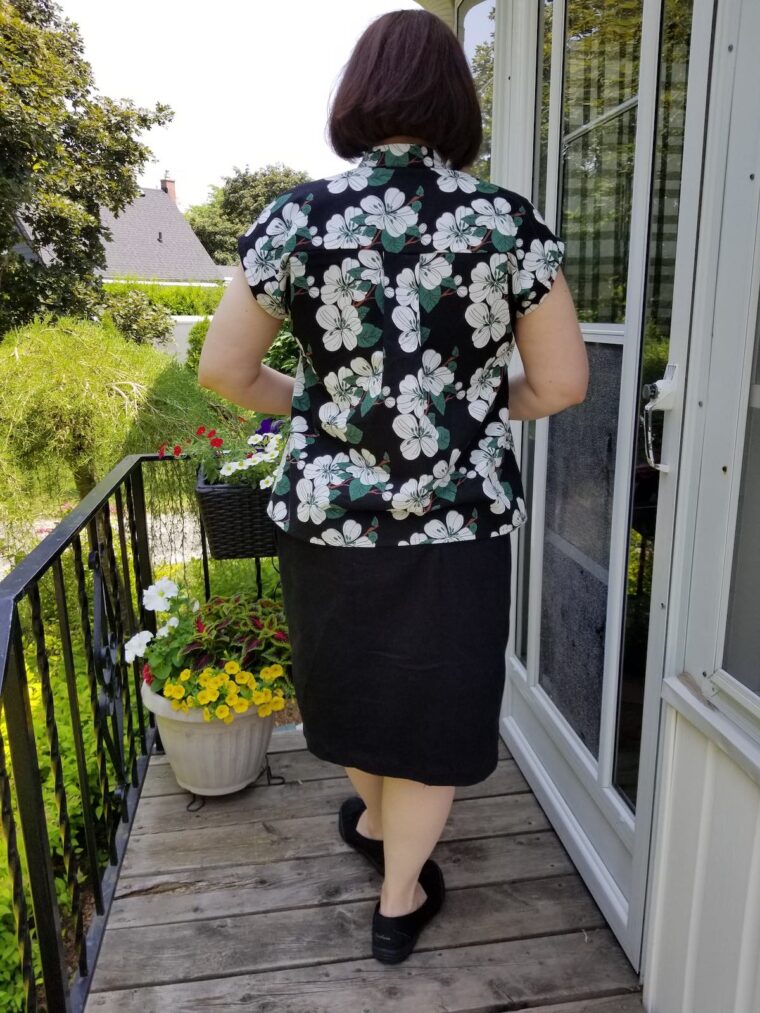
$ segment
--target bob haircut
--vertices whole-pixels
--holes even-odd
[[[350,159],[361,155],[386,138],[399,135],[423,138],[428,147],[436,149],[453,169],[462,169],[477,158],[482,142],[482,114],[472,75],[462,47],[454,32],[437,16],[425,10],[402,9],[376,17],[360,36],[344,69],[328,118],[329,142],[339,156]]]

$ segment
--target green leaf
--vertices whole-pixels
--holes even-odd
[[[349,485],[349,497],[352,501],[364,496],[368,492],[369,488],[361,482],[358,478],[353,478]]]
[[[346,431],[348,442],[355,444],[360,442],[362,438],[362,431],[358,427],[348,424],[346,428]]]
[[[438,425],[436,428],[438,435],[439,449],[444,450],[448,448],[450,441],[450,434],[449,430]]]
[[[377,344],[382,335],[381,329],[372,324],[364,323],[361,331],[358,337],[357,342],[360,347],[370,347]]]
[[[456,498],[456,487],[453,482],[449,482],[446,486],[439,487],[436,491],[436,495],[453,502]]]
[[[340,518],[346,513],[346,509],[335,504],[331,504],[325,511],[327,517],[333,519]]]
[[[381,241],[384,248],[390,252],[400,252],[403,250],[405,243],[405,236],[391,236],[385,229],[381,233]]]
[[[427,311],[432,311],[441,299],[441,291],[439,287],[431,290],[421,286],[419,290],[419,303],[421,308]]]
[[[498,185],[492,183],[484,180],[479,180],[476,188],[479,192],[488,193],[492,193],[497,192],[499,188]]]
[[[437,410],[441,416],[445,411],[445,399],[442,393],[438,392],[432,395],[431,399]]]
[[[380,167],[375,167],[368,179],[368,185],[372,186],[383,185],[389,181],[393,174],[393,170],[391,169]]]
[[[497,230],[493,230],[491,237],[491,240],[496,248],[501,252],[507,252],[514,248],[516,244],[515,240],[515,236],[507,236]]]

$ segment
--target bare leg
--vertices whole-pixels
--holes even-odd
[[[454,786],[437,786],[400,778],[384,777],[381,800],[382,822],[384,837],[385,875],[380,897],[380,914],[391,917],[396,917],[418,909],[427,896],[418,881],[419,873],[436,844],[447,821],[456,790]]]
[[[383,776],[371,774],[354,767],[345,767],[346,772],[358,794],[367,807],[358,820],[356,829],[362,835],[372,839],[383,840],[383,830],[381,804],[383,784]]]

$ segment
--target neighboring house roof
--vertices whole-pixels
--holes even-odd
[[[233,270],[238,265],[233,263],[229,265],[217,265],[218,277],[223,280],[231,280]]]
[[[143,188],[139,196],[116,217],[104,206],[100,206],[101,222],[111,230],[112,240],[104,243],[107,264],[105,272],[100,272],[105,279],[121,275],[131,275],[139,278],[176,281],[219,281],[219,269],[205,249],[171,196],[162,189]]]

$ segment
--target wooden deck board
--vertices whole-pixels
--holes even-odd
[[[185,810],[191,795],[179,789],[163,756],[152,758],[97,966],[87,1012],[133,1013],[249,1010],[258,1013],[479,1013],[540,1008],[543,1013],[642,1013],[638,979],[503,742],[497,769],[484,783],[457,788],[451,815],[433,854],[446,876],[447,894],[443,910],[424,930],[410,959],[395,967],[382,965],[371,957],[371,915],[383,878],[341,840],[336,828],[339,804],[353,789],[343,769],[308,753],[300,730],[274,732],[269,757],[272,774],[285,775],[285,783],[268,785],[265,776],[255,786],[230,798],[208,799],[198,813]]]

